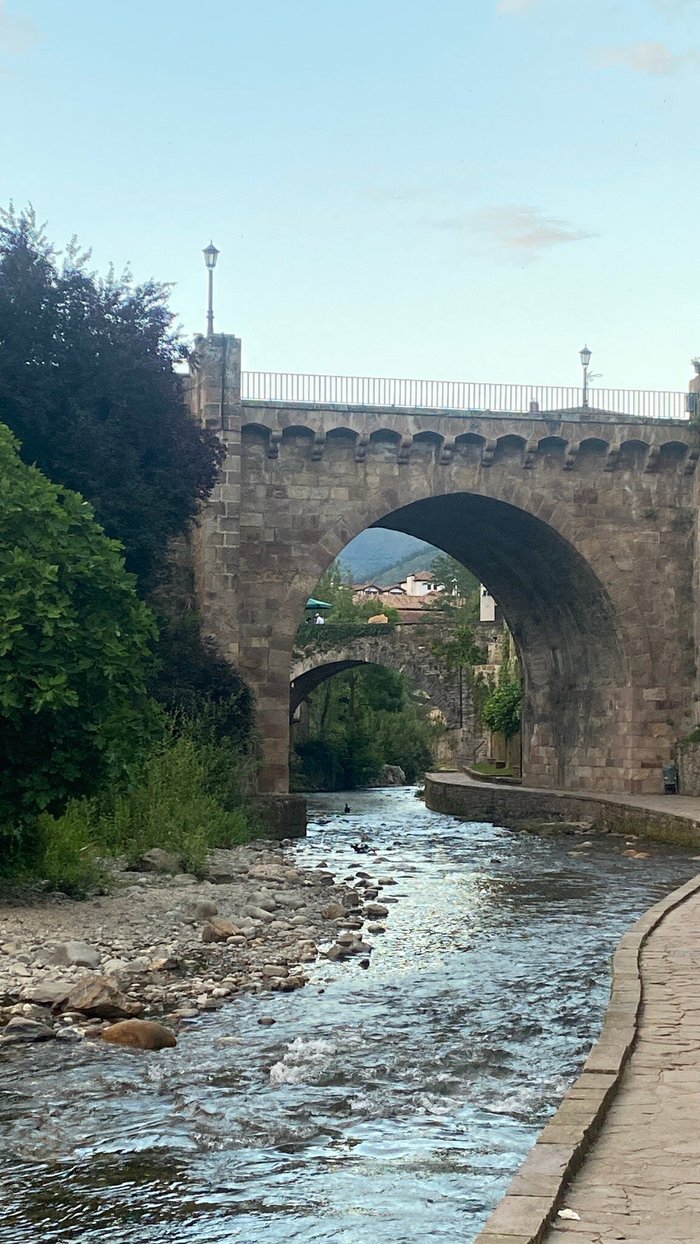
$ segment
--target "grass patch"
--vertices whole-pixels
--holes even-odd
[[[194,719],[166,717],[161,737],[152,748],[130,790],[106,792],[102,799],[72,799],[60,816],[42,814],[20,832],[7,830],[0,837],[3,858],[0,874],[11,883],[38,881],[79,898],[96,889],[104,889],[109,878],[101,862],[107,856],[126,856],[132,864],[148,849],[158,846],[179,854],[184,870],[202,876],[210,849],[233,847],[261,835],[262,827],[252,802],[257,766],[253,756],[228,738],[220,738],[216,711]]]
[[[486,776],[495,776],[512,777],[514,776],[511,768],[507,766],[502,766],[489,762],[478,762],[469,766],[470,769]]]

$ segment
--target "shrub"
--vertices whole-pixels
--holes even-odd
[[[137,787],[117,798],[112,812],[101,820],[100,838],[111,851],[124,852],[132,861],[151,847],[163,847],[180,855],[187,871],[202,873],[208,851],[213,847],[229,847],[248,840],[255,834],[255,826],[243,807],[224,807],[217,797],[210,756],[188,733],[180,734],[171,726],[145,762]]]
[[[147,678],[152,659],[150,645],[156,634],[152,613],[136,596],[133,578],[126,573],[118,544],[107,538],[94,519],[91,507],[78,495],[51,484],[39,471],[20,462],[16,440],[0,423],[0,823],[22,825],[44,810],[59,814],[70,797],[88,795],[123,781],[133,772],[150,739],[156,719],[147,694]]]

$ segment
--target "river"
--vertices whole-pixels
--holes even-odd
[[[249,995],[181,1030],[177,1050],[141,1055],[97,1044],[40,1046],[13,1050],[0,1069],[2,1236],[3,1244],[103,1244],[107,1234],[122,1244],[289,1244],[402,1244],[473,1239],[583,1061],[600,1027],[609,986],[609,957],[621,934],[643,910],[698,870],[689,853],[652,846],[651,860],[623,858],[624,840],[601,837],[582,850],[577,836],[537,837],[431,813],[410,790],[351,792],[351,815],[339,815],[345,794],[312,796],[308,838],[294,848],[302,864],[325,862],[341,878],[363,871],[397,880],[379,898],[392,900],[384,934],[366,935],[375,947],[368,970],[355,959],[339,965],[320,959],[306,988],[290,995]],[[357,855],[350,845],[365,833],[378,855]]]

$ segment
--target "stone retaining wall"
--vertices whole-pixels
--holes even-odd
[[[500,787],[477,784],[458,783],[430,773],[426,776],[425,795],[427,806],[436,811],[474,821],[488,822],[516,829],[527,821],[569,822],[590,821],[590,831],[641,835],[648,838],[678,845],[700,846],[700,823],[672,811],[673,796],[669,797],[669,812],[609,801],[603,796],[574,795],[566,792],[535,790],[523,787]]]

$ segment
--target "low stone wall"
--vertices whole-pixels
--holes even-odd
[[[648,838],[678,845],[700,846],[700,823],[686,816],[654,809],[606,800],[604,796],[571,794],[566,792],[536,790],[524,787],[491,786],[487,784],[456,782],[447,775],[427,774],[425,784],[426,806],[436,811],[473,821],[488,822],[516,829],[526,822],[538,821],[555,822],[588,822],[591,831],[641,835]]]
[[[679,789],[682,794],[693,795],[700,795],[700,742],[685,742],[678,745],[677,762],[679,777]]]
[[[540,1244],[549,1225],[558,1221],[555,1216],[562,1202],[567,1184],[580,1168],[603,1122],[618,1089],[637,1036],[643,992],[640,956],[644,944],[666,915],[700,890],[700,878],[696,877],[650,909],[621,940],[614,955],[611,995],[600,1039],[593,1048],[581,1074],[569,1090],[556,1113],[546,1125],[475,1244]]]
[[[256,799],[256,806],[268,837],[279,841],[288,838],[305,837],[307,821],[307,806],[305,797],[299,794],[259,794]]]

